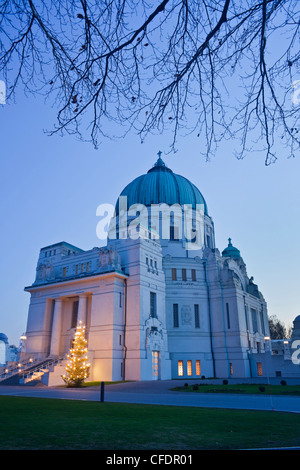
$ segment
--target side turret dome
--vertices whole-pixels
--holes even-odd
[[[229,238],[228,241],[228,245],[222,252],[222,256],[225,257],[230,257],[236,259],[241,257],[240,252],[237,248],[233,246],[231,242],[231,238]]]

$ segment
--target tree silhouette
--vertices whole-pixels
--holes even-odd
[[[300,75],[299,70],[299,0],[165,0],[157,3],[146,0],[53,0],[25,1],[5,0],[0,4],[0,68],[7,85],[7,103],[13,97],[19,85],[27,92],[42,93],[52,98],[58,108],[57,121],[50,133],[74,133],[90,139],[96,147],[102,137],[124,136],[127,132],[136,132],[143,142],[149,133],[167,131],[171,133],[170,149],[174,151],[179,135],[193,133],[199,136],[203,153],[209,158],[226,139],[236,143],[235,151],[237,158],[242,158],[253,150],[262,150],[266,164],[274,162],[279,151],[293,157],[299,146]]]

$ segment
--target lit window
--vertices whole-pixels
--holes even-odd
[[[196,375],[199,376],[201,375],[201,365],[200,360],[196,360]]]
[[[178,376],[183,376],[183,362],[184,361],[180,360],[178,362]]]
[[[233,373],[233,367],[231,362],[230,364],[230,374],[232,377]]]
[[[177,280],[177,273],[176,268],[172,268],[172,280]]]
[[[263,374],[262,368],[262,364],[263,363],[259,362],[257,364],[257,372],[258,376],[262,376]]]
[[[187,374],[188,376],[192,376],[192,362],[193,361],[189,360],[187,362]]]

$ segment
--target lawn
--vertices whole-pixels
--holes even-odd
[[[297,446],[300,442],[300,415],[289,413],[195,408],[191,407],[182,407],[105,403],[85,401],[0,396],[0,450],[96,450],[100,449],[109,450],[195,450],[200,449],[213,450],[248,448]]]
[[[289,395],[300,396],[300,385],[278,385],[258,384],[226,384],[228,385],[202,384],[201,383],[196,385],[184,385],[172,388],[171,390],[176,391],[186,392],[203,393],[228,393],[251,394],[256,394]]]

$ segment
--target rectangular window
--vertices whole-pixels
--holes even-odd
[[[81,273],[83,273],[84,269],[84,265],[82,262],[81,267]]]
[[[78,274],[78,267],[79,267],[77,263],[75,270],[75,274]]]
[[[192,362],[193,361],[189,360],[187,362],[187,374],[188,376],[192,376]]]
[[[119,345],[122,345],[122,335],[119,335]]]
[[[191,270],[192,277],[192,281],[196,281],[196,270],[194,269]]]
[[[90,262],[87,262],[86,268],[86,272],[89,272],[90,266]]]
[[[156,293],[152,292],[150,292],[150,315],[152,318],[156,318],[157,316],[157,312],[156,297]]]
[[[178,376],[183,376],[183,362],[184,361],[180,360],[178,362]]]
[[[176,329],[177,328],[179,327],[179,323],[178,308],[178,304],[173,304],[173,325]]]
[[[200,305],[196,304],[194,306],[194,312],[195,324],[195,328],[200,328],[200,323],[199,310],[199,306]]]
[[[172,280],[177,280],[177,273],[176,268],[172,268]]]
[[[229,309],[229,305],[230,304],[226,303],[226,308],[227,324],[227,328],[230,329],[230,316]]]
[[[201,375],[201,365],[200,360],[196,360],[196,375],[199,376]]]
[[[251,315],[252,321],[253,333],[254,333],[258,332],[257,317],[257,313],[256,309],[251,308]]]
[[[260,311],[261,326],[262,330],[261,331],[264,336],[266,335],[265,330],[264,319],[263,310]]]
[[[63,269],[63,277],[66,277],[67,268],[65,266]]]
[[[174,231],[174,227],[172,224],[170,227],[170,240],[174,240],[175,238]]]
[[[160,352],[158,351],[152,351],[152,378],[156,380],[160,378],[159,377],[160,371],[159,372],[160,366]]]
[[[72,311],[71,328],[76,328],[77,324],[78,309],[79,301],[77,300],[76,299],[73,303]]]
[[[259,362],[257,364],[257,372],[258,376],[262,376],[263,375],[262,368],[262,364],[263,363]]]
[[[171,224],[170,227],[170,240],[175,241],[173,240],[178,240],[179,238],[179,229],[177,225]]]
[[[186,270],[184,267],[182,270],[182,280],[185,281],[187,280],[186,271]]]
[[[232,363],[228,364],[230,365],[230,374],[232,377],[233,373],[233,367]]]
[[[120,291],[119,296],[119,307],[122,307],[122,294]]]

